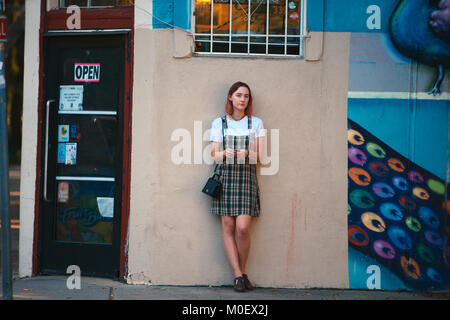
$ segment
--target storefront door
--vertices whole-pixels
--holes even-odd
[[[123,139],[125,61],[126,57],[126,39],[124,35],[92,35],[88,36],[49,36],[44,38],[44,104],[42,141],[41,195],[38,261],[40,274],[65,274],[69,266],[74,265],[79,267],[82,275],[118,278],[120,261]]]

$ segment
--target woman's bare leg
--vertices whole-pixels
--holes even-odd
[[[251,219],[252,217],[248,215],[241,215],[236,217],[236,244],[238,252],[239,257],[239,261],[240,271],[244,274],[249,253],[250,245],[250,231],[249,233]]]
[[[231,266],[235,277],[239,277],[242,276],[242,272],[240,268],[238,250],[236,245],[235,236],[235,218],[231,216],[222,216],[222,236],[224,248],[226,255]]]

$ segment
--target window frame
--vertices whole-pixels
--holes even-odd
[[[244,34],[234,34],[229,31],[225,34],[211,33],[213,32],[212,23],[211,24],[210,33],[196,33],[196,0],[192,0],[191,31],[193,37],[194,47],[197,42],[216,43],[220,41],[213,41],[213,37],[228,37],[228,40],[223,42],[229,44],[228,52],[213,52],[213,45],[210,45],[210,50],[207,52],[194,51],[192,55],[200,57],[232,57],[243,58],[247,57],[252,58],[267,58],[300,59],[304,58],[304,39],[308,37],[307,32],[306,16],[307,8],[307,0],[299,0],[299,35],[291,35],[287,34],[287,12],[289,0],[285,0],[285,13],[284,17],[285,21],[285,29],[283,35],[272,35],[267,33],[269,29],[269,15],[266,14],[266,34],[251,35],[249,25],[247,28],[247,32]],[[268,39],[271,37],[279,37],[284,38],[284,53],[282,54],[268,53],[269,44]],[[265,38],[265,53],[254,53],[250,52],[250,37],[258,37]],[[231,52],[232,37],[247,37],[247,42],[239,42],[239,44],[247,44],[247,52]],[[287,54],[287,49],[288,45],[287,40],[289,38],[299,38],[299,54]],[[213,20],[214,0],[211,0],[211,23]],[[266,0],[266,5],[267,13],[269,12],[269,0]],[[197,39],[197,37],[209,37],[208,40]],[[248,0],[249,6],[249,12],[251,12],[251,2]],[[231,13],[228,20],[232,19]],[[231,5],[233,0],[229,0]],[[230,12],[232,10],[230,5]]]
[[[119,5],[118,2],[120,0],[114,0],[114,4],[109,6],[91,6],[91,0],[86,0],[87,2],[87,6],[79,6],[80,8],[87,9],[93,9],[112,8],[120,8],[130,6],[134,6],[134,1],[133,4],[125,5]],[[66,0],[59,0],[59,8],[61,9],[65,9],[69,7],[65,5]]]

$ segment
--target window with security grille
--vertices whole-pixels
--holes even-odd
[[[268,56],[291,56],[298,57],[302,56],[302,52],[305,24],[305,0],[195,0],[195,50],[197,54],[218,54]]]

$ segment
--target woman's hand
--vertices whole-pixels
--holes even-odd
[[[250,151],[248,154],[249,159],[249,163],[252,164],[257,164],[258,159],[258,155],[257,152],[253,151]]]
[[[245,162],[245,159],[248,155],[248,150],[244,149],[239,149],[237,150],[236,151],[236,157],[238,161],[240,160],[244,160]]]
[[[226,155],[226,150],[220,150],[220,143],[218,142],[212,142],[211,145],[211,156],[213,160],[217,163],[223,163],[223,161]],[[230,150],[232,150],[231,148]]]
[[[231,159],[235,157],[235,150],[231,148],[226,148],[224,151],[224,153],[226,158],[230,158]]]

